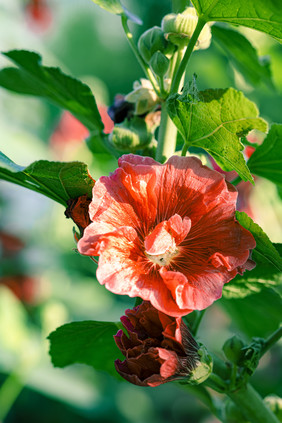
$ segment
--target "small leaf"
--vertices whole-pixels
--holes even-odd
[[[253,222],[253,221],[246,213],[237,211],[236,213],[236,217],[239,223],[245,228],[250,231],[255,239],[256,243],[256,247],[255,247],[254,251],[256,255],[256,259],[263,263],[266,261],[279,270],[282,271],[282,259],[279,254],[277,250],[272,243],[268,237],[259,225]]]
[[[48,336],[50,343],[50,354],[54,367],[64,367],[76,363],[81,363],[89,365],[98,370],[103,370],[108,372],[113,375],[117,375],[114,365],[114,361],[118,358],[123,359],[121,352],[116,345],[113,337],[117,332],[120,327],[120,323],[92,321],[83,321],[79,322],[73,322],[62,326]]]
[[[257,85],[262,82],[266,82],[269,86],[273,88],[269,63],[259,59],[256,50],[246,37],[242,34],[233,29],[229,29],[216,25],[212,25],[212,32],[213,38],[226,53],[231,62],[250,84]]]
[[[257,148],[249,160],[248,163],[250,170],[253,174],[266,178],[278,185],[282,187],[282,124],[273,124],[263,143]]]
[[[25,187],[49,197],[65,206],[68,199],[72,199],[85,194],[91,197],[93,187],[95,182],[88,173],[87,165],[81,162],[52,162],[43,160],[37,161],[26,167],[18,166],[0,151],[0,179],[2,179]]]
[[[282,10],[280,2],[277,0],[255,0],[244,0],[244,3],[240,0],[191,0],[198,13],[204,20],[208,21],[227,22],[234,25],[240,25],[264,32],[270,35],[282,43]]]
[[[41,65],[41,58],[37,53],[21,50],[14,50],[2,54],[11,59],[19,68],[5,68],[0,71],[0,86],[17,93],[41,97],[45,98],[58,106],[68,110],[78,119],[91,131],[96,130],[102,131],[104,127],[97,107],[95,99],[89,87],[80,81],[63,73],[59,68],[46,67]]]
[[[229,171],[236,170],[242,179],[252,181],[252,177],[241,152],[244,148],[239,139],[253,129],[258,129],[265,132],[267,128],[267,123],[262,119],[258,117],[258,111],[256,105],[244,97],[243,93],[232,88],[228,89],[207,90],[194,94],[187,88],[181,95],[175,94],[168,98],[168,111],[171,118],[179,130],[188,146],[200,147],[206,150],[217,162],[224,170]]]

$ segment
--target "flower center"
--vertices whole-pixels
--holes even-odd
[[[191,220],[186,216],[183,220],[179,215],[175,214],[169,220],[159,223],[149,235],[144,239],[145,255],[150,261],[161,266],[167,266],[179,254],[179,250],[177,247],[185,238],[191,227]]]
[[[151,255],[145,252],[146,255],[149,260],[155,264],[157,264],[160,266],[165,266],[169,265],[171,260],[178,255],[179,251],[178,249],[175,249],[175,251],[169,251],[163,254],[157,255]]]

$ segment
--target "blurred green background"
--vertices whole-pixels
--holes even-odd
[[[89,422],[156,423],[212,423],[218,422],[201,403],[175,383],[153,388],[139,388],[82,365],[78,365],[63,369],[54,369],[50,363],[46,336],[59,325],[75,320],[119,320],[125,309],[134,305],[134,299],[111,294],[95,280],[95,263],[76,254],[72,231],[73,223],[65,218],[63,208],[44,197],[0,180],[0,416],[6,414],[5,423],[85,423]],[[64,72],[86,81],[91,87],[100,106],[109,106],[117,93],[125,94],[131,90],[133,81],[143,76],[123,34],[119,17],[111,15],[87,0],[45,0],[46,9],[39,15],[29,8],[31,2],[22,0],[0,0],[0,50],[29,49],[42,53],[44,65],[60,66]],[[115,162],[99,162],[93,158],[81,140],[81,129],[70,120],[68,129],[62,129],[62,111],[46,102],[0,90],[0,150],[21,166],[38,159],[61,160],[81,160],[88,164],[94,179],[115,169]],[[269,122],[282,123],[282,72],[282,47],[266,35],[245,29],[244,32],[258,49],[260,56],[270,55],[275,90],[261,84],[255,88],[249,85],[235,69],[219,46],[213,41],[209,49],[194,53],[189,66],[187,79],[196,73],[199,89],[232,87],[245,91],[247,97],[256,102],[263,117]],[[274,242],[282,242],[282,206],[274,185],[260,178],[248,197],[250,211],[255,221],[260,224]],[[208,309],[199,332],[200,341],[213,351],[219,351],[228,336],[240,332],[235,322],[231,321],[219,302]],[[123,3],[143,20],[143,26],[130,25],[136,38],[147,28],[160,24],[162,16],[171,10],[171,0],[132,0]],[[263,358],[253,381],[263,396],[271,392],[281,393],[278,370],[279,348],[277,347]],[[260,321],[252,334],[261,335]],[[8,61],[1,56],[0,67],[8,65]]]

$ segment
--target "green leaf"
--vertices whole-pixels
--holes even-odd
[[[67,205],[67,200],[86,194],[91,198],[93,186],[95,182],[88,173],[87,165],[81,162],[53,162],[42,160],[34,162],[26,167],[18,166],[0,151],[0,179],[8,181],[25,187],[49,197],[65,206]]]
[[[282,284],[282,273],[275,267],[268,262],[261,260],[261,255],[254,253],[252,257],[256,263],[256,267],[251,271],[246,271],[242,276],[238,275],[230,282],[224,286],[223,291],[223,297],[228,299],[233,298],[243,298],[249,295],[255,294],[260,292],[264,287],[275,288]]]
[[[191,0],[198,13],[204,20],[208,21],[227,22],[234,25],[240,25],[264,32],[270,35],[281,42],[282,40],[282,10],[280,0],[243,0]]]
[[[252,181],[252,177],[241,152],[244,148],[239,139],[253,129],[257,129],[265,132],[267,128],[267,123],[262,119],[258,117],[258,109],[254,103],[244,97],[243,93],[232,88],[228,89],[213,89],[207,90],[197,93],[191,93],[188,88],[181,94],[174,94],[168,98],[168,111],[171,118],[179,130],[188,146],[201,147],[209,153],[223,169],[227,171],[236,170],[242,179]]]
[[[0,86],[17,93],[41,97],[45,98],[58,106],[68,110],[78,119],[91,131],[102,131],[104,127],[97,107],[95,99],[89,87],[80,81],[63,73],[59,68],[47,67],[41,65],[41,58],[37,53],[21,50],[14,50],[2,54],[11,59],[19,68],[5,68],[0,71]]]
[[[227,314],[231,317],[233,323],[239,327],[242,331],[250,337],[256,336],[265,337],[274,331],[279,327],[281,320],[282,300],[280,295],[270,288],[264,288],[258,293],[244,297],[246,298],[228,299],[223,298],[218,302],[225,310]]]
[[[282,124],[273,124],[267,136],[262,144],[255,151],[249,160],[248,163],[250,170],[253,174],[266,178],[278,185],[282,187]]]
[[[108,372],[113,375],[117,375],[114,365],[114,361],[118,358],[123,359],[121,352],[116,345],[113,337],[117,332],[120,327],[120,323],[92,321],[83,321],[79,322],[73,322],[62,326],[48,336],[50,343],[50,354],[54,367],[64,367],[76,363],[81,363],[89,365],[98,370],[103,370]]]
[[[262,82],[266,82],[273,89],[273,84],[271,78],[271,74],[269,65],[269,61],[260,60],[255,49],[246,37],[235,30],[225,28],[221,26],[214,25],[211,27],[213,38],[226,53],[231,62],[250,84],[257,85]]]
[[[272,243],[268,237],[259,225],[253,222],[253,221],[246,213],[237,211],[236,213],[236,217],[239,223],[245,228],[250,231],[255,239],[256,243],[256,247],[255,247],[254,251],[256,255],[256,260],[262,263],[266,262],[270,264],[276,268],[280,271],[282,271],[282,259],[277,250]]]
[[[135,23],[141,25],[142,21],[135,15],[129,11],[123,6],[119,0],[92,0],[93,2],[105,10],[113,14],[120,15],[125,15],[129,19]]]

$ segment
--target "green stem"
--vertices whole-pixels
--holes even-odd
[[[196,314],[196,316],[191,327],[191,331],[193,334],[193,336],[196,336],[198,330],[203,317],[205,313],[206,309],[204,310],[199,311],[195,310],[194,312],[198,312]]]
[[[133,36],[127,24],[128,18],[123,13],[121,16],[121,20],[122,24],[125,34],[133,52],[135,55],[145,74],[150,81],[154,89],[158,96],[160,94],[159,91],[156,80],[151,70],[141,56],[133,40]]]
[[[181,155],[182,156],[184,156],[185,157],[188,150],[188,143],[185,143],[182,150]]]
[[[12,372],[6,379],[1,387],[0,394],[0,422],[3,422],[21,391],[22,391],[24,385],[20,376],[16,372]]]
[[[275,343],[279,341],[282,336],[282,327],[279,327],[274,333],[267,338],[264,344],[261,352],[261,356],[267,352]]]
[[[172,82],[171,93],[171,94],[176,93],[178,92],[182,77],[185,72],[187,65],[194,48],[200,34],[203,28],[206,23],[206,21],[199,17],[197,25],[190,40],[183,58],[174,78]]]
[[[156,161],[163,162],[174,154],[176,146],[177,131],[176,127],[168,115],[167,105],[165,101],[162,106],[161,117],[161,123],[159,129],[158,143],[156,155]]]
[[[236,391],[227,393],[227,394],[231,399],[237,405],[239,409],[248,421],[252,423],[279,423],[278,419],[266,405],[260,395],[256,391],[250,384],[247,384]]]

